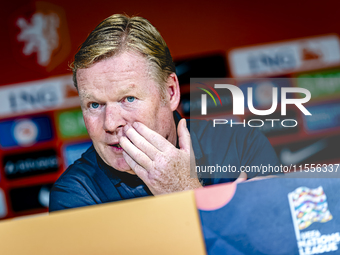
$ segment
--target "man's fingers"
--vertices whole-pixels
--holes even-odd
[[[123,152],[123,156],[125,160],[127,163],[136,174],[137,175],[146,183],[148,179],[148,173],[145,169],[140,166],[124,151]]]
[[[191,139],[190,134],[187,128],[186,121],[186,119],[182,118],[184,119],[181,119],[178,125],[177,132],[178,130],[178,135],[179,147],[189,153],[190,153]]]
[[[126,162],[131,168],[134,172],[137,164],[124,150],[123,152],[123,156]]]
[[[161,135],[154,131],[149,128],[143,124],[139,122],[134,122],[133,126],[138,133],[146,139],[146,140],[160,151],[163,152],[165,152],[168,148],[173,146],[170,142]]]
[[[239,183],[243,182],[247,180],[247,174],[246,173],[242,171],[239,176],[235,181],[235,183]]]
[[[130,128],[132,127],[126,125],[124,128],[124,131],[126,135],[136,147],[146,154],[151,160],[154,160],[156,156],[160,151],[148,141],[140,134],[133,128]]]
[[[145,169],[148,170],[152,166],[152,162],[150,158],[143,152],[140,150],[134,145],[125,137],[121,137],[120,140],[120,145],[123,149],[134,161]]]

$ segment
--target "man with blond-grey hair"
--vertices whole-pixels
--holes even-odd
[[[257,164],[267,158],[265,163],[275,165],[278,161],[272,147],[263,135],[250,129],[235,129],[225,132],[225,128],[212,129],[205,121],[185,121],[176,111],[180,101],[180,93],[178,79],[175,72],[175,66],[167,46],[157,29],[144,18],[116,14],[107,18],[95,28],[85,41],[76,55],[72,66],[73,70],[74,83],[79,93],[83,115],[86,127],[93,144],[85,153],[66,170],[53,186],[50,197],[50,211],[65,209],[152,195],[162,194],[198,188],[206,185],[228,181],[229,179],[218,178],[206,180],[201,180],[195,176],[195,165],[200,159],[222,165],[228,163],[239,167],[246,164]],[[216,145],[211,137],[219,137],[221,144]]]

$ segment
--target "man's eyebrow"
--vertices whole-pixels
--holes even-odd
[[[85,92],[81,90],[80,89],[79,94],[81,100],[88,99],[89,99],[93,96],[89,93]]]
[[[145,95],[146,91],[140,88],[142,87],[140,87],[135,84],[129,84],[129,85],[122,87],[120,87],[116,94],[118,96],[122,96],[127,95],[133,92],[133,94],[137,95],[137,97],[140,96],[138,97]]]
[[[126,87],[120,88],[118,92],[118,93],[125,94],[136,88],[136,85],[134,84],[130,84]]]

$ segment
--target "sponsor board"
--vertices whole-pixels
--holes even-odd
[[[51,188],[53,183],[49,184],[39,185],[34,186],[15,188],[9,190],[9,195],[11,203],[12,209],[15,212],[19,212],[36,209],[47,209],[49,205],[49,196]]]
[[[45,149],[47,150],[37,151],[21,154],[16,154],[8,155],[3,157],[3,164],[4,174],[7,179],[16,179],[24,177],[39,175],[58,171],[60,164],[58,156],[54,149]]]
[[[72,164],[78,159],[79,159],[84,152],[92,145],[92,142],[88,141],[89,142],[84,142],[80,143],[67,145],[63,147],[63,152],[65,164],[65,167],[67,167]]]
[[[53,137],[51,122],[48,116],[40,116],[38,117],[26,118],[22,118],[8,121],[4,121],[0,122],[0,145],[4,148],[12,147],[17,146],[30,146],[34,144],[39,142],[51,140]]]
[[[0,218],[2,218],[6,217],[7,213],[7,210],[6,199],[4,191],[0,188]]]
[[[63,76],[28,82],[0,87],[0,100],[1,104],[0,111],[0,118],[7,116],[38,112],[50,110],[61,109],[68,107],[74,107],[80,105],[77,92],[73,85],[72,74]]]
[[[234,49],[230,51],[228,55],[232,77],[238,77],[273,76],[287,74],[336,66],[340,64],[340,43],[337,35],[326,35],[322,36],[293,40],[284,42],[270,43],[257,46],[252,46]]]
[[[88,135],[86,127],[84,121],[82,113],[83,112],[79,109],[75,109],[77,110],[73,110],[58,112],[57,115],[57,120],[60,134],[62,138],[81,137],[86,136]]]
[[[303,116],[304,124],[305,122],[305,127],[307,131],[319,131],[326,130],[331,128],[335,128],[340,126],[340,103],[334,103],[336,102],[332,103],[328,103],[320,105],[311,106],[307,107],[308,111],[310,111],[312,115],[310,116]]]
[[[275,150],[282,164],[287,165],[297,165],[298,169],[304,168],[304,164],[323,162],[327,160],[335,160],[340,161],[339,154],[337,148],[340,141],[340,136],[333,136],[305,141],[301,141],[294,143],[286,145],[280,146],[275,147]]]
[[[333,70],[329,71],[317,72],[315,73],[298,75],[296,81],[296,86],[310,90],[312,96],[311,99],[317,99],[322,98],[329,97],[340,94],[340,70]]]

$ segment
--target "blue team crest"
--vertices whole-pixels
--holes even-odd
[[[24,118],[20,118],[12,120],[0,122],[0,145],[4,148],[14,147],[19,146],[24,147],[33,145],[39,142],[51,140],[53,137],[51,122],[48,116],[41,116],[40,117]]]

